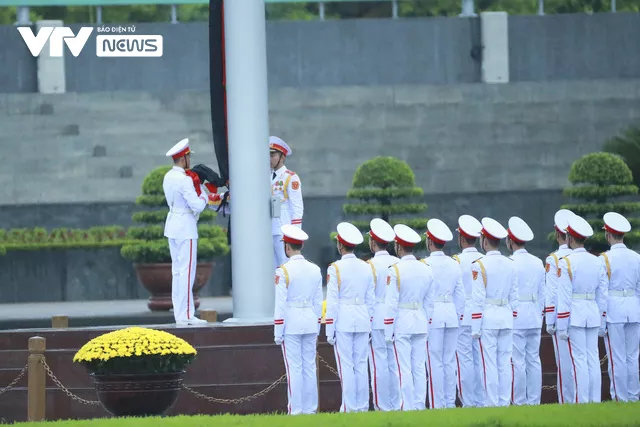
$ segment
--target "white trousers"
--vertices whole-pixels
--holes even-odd
[[[640,392],[639,365],[639,355],[638,336],[640,329],[640,323],[607,323],[607,334],[604,338],[608,361],[608,369],[610,381],[610,392],[612,400],[625,402],[630,401],[638,401]]]
[[[287,378],[288,406],[288,414],[292,415],[303,414],[313,414],[317,412],[318,404],[317,372],[316,355],[317,334],[303,334],[299,335],[285,334],[282,346],[283,357]]]
[[[539,405],[541,400],[542,382],[542,374],[541,363],[539,353],[541,337],[541,328],[535,328],[533,329],[513,329],[512,375],[513,377],[512,388],[512,403],[515,405]]]
[[[426,373],[426,350],[427,334],[420,334],[404,335],[395,335],[393,346],[396,359],[396,366],[393,372],[392,381],[395,381],[400,391],[401,400],[400,409],[404,411],[426,409],[426,384],[427,380]]]
[[[599,358],[598,339],[598,328],[575,327],[571,326],[569,329],[569,338],[568,342],[570,354],[575,370],[575,383],[577,395],[576,403],[599,403],[601,400],[601,371]]]
[[[388,346],[385,340],[384,330],[378,330],[374,329],[371,333],[371,341],[369,347],[369,364],[370,378],[374,409],[378,411],[384,411],[399,410],[400,402],[398,389],[395,381],[390,381],[396,361],[392,345]]]
[[[282,240],[283,235],[272,235],[273,242],[274,264],[274,270],[278,268],[281,265],[288,261],[288,259],[286,256],[284,248],[284,243]]]
[[[458,328],[435,328],[430,330],[427,345],[427,363],[429,407],[432,409],[451,408],[455,408],[456,388],[456,352],[458,333]]]
[[[471,326],[464,325],[458,328],[458,338],[456,354],[457,376],[457,381],[456,385],[459,397],[463,407],[482,407],[482,391],[483,387],[482,376],[482,364],[480,360],[478,341],[471,338]]]
[[[193,297],[193,285],[195,280],[197,260],[197,239],[178,240],[172,239],[168,239],[169,246],[172,263],[172,299],[174,316],[175,322],[185,321],[194,317],[195,307]]]
[[[575,369],[567,340],[558,339],[557,331],[552,337],[552,340],[554,348],[557,371],[557,383],[558,403],[562,404],[569,403],[576,403],[575,374]]]
[[[366,412],[369,408],[369,388],[367,364],[369,345],[369,333],[348,333],[336,331],[336,341],[334,345],[334,351],[342,388],[342,404],[340,408],[340,412]]]
[[[484,394],[485,406],[490,407],[505,406],[509,406],[511,396],[512,378],[512,372],[511,359],[513,348],[513,333],[511,329],[483,329],[479,343],[484,375]]]

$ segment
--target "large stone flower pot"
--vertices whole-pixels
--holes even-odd
[[[157,264],[134,264],[138,279],[143,286],[148,290],[151,295],[148,301],[148,306],[151,311],[167,311],[173,308],[172,299],[172,272],[170,263],[159,263]],[[207,263],[198,263],[196,269],[196,275],[193,288],[193,293],[195,308],[199,308],[200,302],[198,294],[199,290],[203,288],[211,276],[214,264],[212,261]]]
[[[102,405],[111,415],[119,417],[124,416],[155,416],[162,415],[175,404],[182,385],[185,371],[174,373],[144,374],[118,374],[100,375],[92,374],[94,385],[98,398]]]

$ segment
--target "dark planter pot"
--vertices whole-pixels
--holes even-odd
[[[91,375],[98,398],[105,410],[114,416],[155,416],[162,415],[173,406],[182,387],[185,371],[174,373],[146,374],[135,374]]]
[[[172,272],[170,263],[160,263],[156,264],[134,264],[138,279],[143,286],[148,290],[151,295],[148,301],[148,306],[151,311],[167,311],[173,309],[172,298]],[[208,263],[198,263],[196,269],[196,276],[194,281],[193,292],[194,302],[196,310],[200,305],[200,300],[198,293],[205,285],[211,276],[214,264],[212,261]]]

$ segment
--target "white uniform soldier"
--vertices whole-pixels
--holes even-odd
[[[430,256],[425,258],[425,262],[431,267],[434,281],[434,303],[433,314],[429,321],[429,335],[427,343],[427,372],[429,380],[428,387],[429,404],[431,409],[454,408],[456,396],[456,353],[459,323],[464,313],[465,299],[462,280],[462,272],[459,264],[453,259],[445,255],[443,251],[444,245],[453,239],[453,234],[444,222],[438,219],[430,219],[427,224],[427,248],[430,252]]]
[[[413,247],[422,240],[417,233],[406,225],[399,224],[394,227],[395,237],[395,251],[401,259],[388,269],[387,288],[385,299],[386,313],[384,321],[386,342],[393,346],[397,367],[394,371],[394,380],[401,391],[401,400],[400,411],[421,410],[426,408],[426,344],[429,332],[428,319],[432,317],[434,285],[431,268],[422,260],[418,260],[413,254]]]
[[[193,297],[193,286],[196,275],[198,233],[197,224],[200,213],[206,208],[211,197],[204,192],[197,194],[194,181],[186,172],[190,167],[190,150],[189,139],[183,139],[173,146],[165,155],[173,159],[174,165],[165,175],[163,181],[163,189],[169,209],[165,224],[164,235],[168,240],[172,263],[172,300],[175,320],[177,325],[187,325],[206,324],[206,321],[195,317],[195,307]]]
[[[456,354],[457,370],[457,384],[458,394],[463,407],[484,407],[483,376],[483,367],[480,355],[479,342],[471,338],[472,311],[473,307],[472,300],[472,262],[482,258],[482,254],[475,247],[476,241],[481,236],[482,224],[477,219],[469,215],[461,215],[458,220],[458,244],[462,251],[452,258],[460,264],[465,295],[465,309],[461,321],[458,333],[458,341]]]
[[[601,258],[605,265],[609,281],[608,292],[608,301],[606,313],[606,335],[604,339],[608,360],[608,369],[610,380],[610,393],[613,400],[626,402],[631,401],[638,401],[640,392],[639,365],[639,348],[638,344],[640,325],[640,255],[627,247],[623,242],[624,234],[632,230],[628,220],[618,213],[610,212],[603,215],[606,240],[612,245],[610,250],[602,254]]]
[[[508,234],[506,229],[496,221],[490,218],[482,218],[482,226],[481,245],[486,254],[483,258],[472,263],[472,275],[473,279],[472,302],[474,308],[472,314],[472,337],[478,339],[483,367],[483,383],[485,395],[485,407],[509,406],[511,394],[512,374],[511,360],[513,343],[513,318],[517,316],[518,304],[517,296],[518,292],[517,276],[514,261],[502,255],[498,249],[500,240],[506,238]]]
[[[301,228],[304,207],[303,203],[301,183],[299,176],[294,172],[286,168],[284,164],[285,158],[292,154],[292,150],[284,141],[279,138],[274,136],[269,136],[270,152],[271,180],[271,195],[280,200],[281,204],[280,217],[276,217],[272,218],[272,232],[275,268],[288,260],[281,242],[282,237],[281,226],[288,224]]]
[[[393,264],[399,261],[397,257],[390,255],[386,249],[389,243],[394,240],[395,234],[392,227],[385,221],[379,218],[375,218],[370,222],[369,241],[369,247],[374,256],[368,261],[372,266],[376,275],[375,294],[375,308],[372,326],[369,361],[370,378],[374,409],[381,411],[399,410],[401,402],[400,391],[395,381],[390,381],[393,376],[392,371],[398,368],[392,346],[387,346],[384,333],[385,302],[387,270]]]
[[[558,250],[550,254],[545,260],[545,320],[547,333],[551,334],[554,348],[557,371],[557,382],[558,404],[575,403],[575,382],[573,364],[568,345],[568,341],[558,339],[556,332],[557,284],[557,273],[559,266],[559,259],[569,254],[571,250],[566,243],[566,230],[569,218],[575,214],[569,210],[563,209],[556,212],[554,219],[555,238],[559,245]]]
[[[534,233],[524,220],[518,217],[510,217],[508,224],[507,248],[513,253],[510,258],[514,260],[518,278],[518,309],[517,316],[514,320],[512,364],[513,371],[512,394],[512,404],[517,405],[539,405],[541,400],[542,382],[542,371],[539,353],[541,338],[542,320],[544,309],[544,291],[545,271],[542,260],[528,252],[524,245],[534,239]]]
[[[285,251],[290,260],[275,270],[275,280],[274,342],[281,345],[287,377],[288,413],[292,415],[317,413],[318,399],[316,364],[316,350],[321,318],[323,293],[322,288],[322,273],[318,266],[306,260],[301,254],[303,244],[309,236],[301,229],[291,225],[283,225],[282,230]]]
[[[569,220],[567,231],[567,240],[572,252],[560,259],[557,284],[558,299],[557,312],[557,333],[559,339],[567,341],[575,374],[576,403],[596,403],[601,401],[601,373],[598,346],[598,336],[600,328],[604,332],[606,316],[607,292],[608,281],[605,266],[596,256],[586,251],[583,244],[587,238],[593,235],[593,229],[584,218],[574,214]]]
[[[362,233],[352,224],[344,222],[337,225],[337,248],[342,258],[328,266],[326,310],[326,331],[327,341],[333,346],[342,388],[342,399],[341,412],[364,412],[369,410],[369,390],[367,366],[369,341],[374,310],[374,290],[376,279],[372,266],[356,257],[354,253],[355,247],[364,241]]]

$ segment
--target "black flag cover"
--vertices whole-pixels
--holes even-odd
[[[224,67],[224,33],[223,0],[209,0],[209,30],[210,64],[210,81],[211,115],[214,147],[216,155],[220,177],[227,183],[229,179],[229,171],[228,148],[226,114],[225,65]]]

